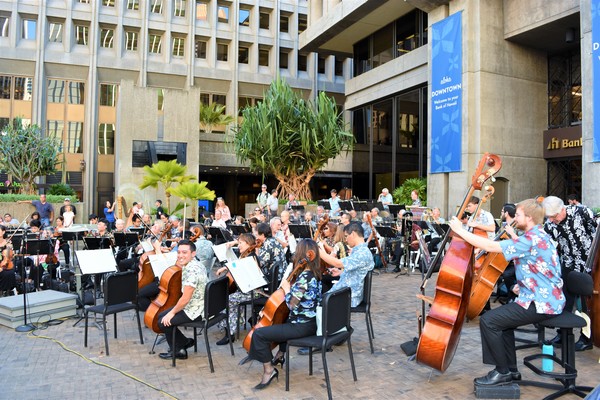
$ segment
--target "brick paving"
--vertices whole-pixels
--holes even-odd
[[[267,398],[290,399],[322,399],[327,397],[320,354],[314,360],[314,376],[308,376],[308,357],[292,354],[290,392],[285,392],[285,371],[280,368],[280,379],[261,392],[252,389],[260,380],[262,366],[255,362],[237,365],[246,354],[239,341],[234,342],[235,356],[230,355],[228,346],[216,346],[215,342],[223,336],[215,328],[209,331],[215,374],[210,373],[203,337],[199,337],[198,354],[190,352],[188,360],[178,361],[176,369],[156,355],[149,354],[156,334],[143,326],[144,345],[140,345],[133,311],[118,315],[118,339],[114,338],[112,316],[109,320],[109,338],[110,356],[105,355],[102,331],[90,326],[88,348],[83,347],[84,322],[73,328],[74,319],[27,335],[1,326],[0,357],[0,383],[2,399],[169,399],[250,399]],[[358,379],[353,383],[346,346],[337,347],[327,356],[334,398],[361,399],[474,399],[472,379],[486,373],[491,368],[481,363],[480,339],[477,320],[465,323],[456,355],[448,370],[443,374],[409,360],[399,346],[417,335],[416,311],[422,307],[416,296],[421,280],[419,275],[395,277],[393,273],[385,273],[373,278],[373,313],[375,354],[371,354],[363,315],[353,315],[354,334],[352,340]],[[594,386],[600,383],[599,349],[577,353],[578,384]],[[551,392],[546,389],[526,386],[521,388],[521,399],[540,399]],[[541,379],[520,364],[524,379]],[[517,352],[519,359],[538,350],[530,349]],[[432,295],[435,282],[429,282],[427,295]],[[157,347],[157,352],[166,351],[166,342]],[[72,352],[66,351],[55,341],[59,341]],[[91,362],[107,364],[111,369]],[[547,337],[553,337],[555,332],[548,332]],[[90,361],[76,355],[81,354]]]

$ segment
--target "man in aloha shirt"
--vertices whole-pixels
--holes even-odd
[[[196,253],[196,248],[193,243],[186,239],[180,241],[178,245],[177,259],[176,266],[182,267],[182,296],[174,307],[164,311],[159,316],[159,327],[164,333],[170,348],[168,352],[159,354],[160,358],[167,359],[171,359],[173,350],[176,352],[176,358],[181,359],[187,359],[187,351],[186,349],[194,345],[194,339],[188,339],[176,326],[183,323],[201,320],[204,313],[204,299],[205,287],[208,280],[205,267],[195,259]],[[176,330],[175,343],[172,343],[173,328]]]
[[[366,274],[374,268],[373,256],[364,240],[364,233],[361,225],[355,222],[353,222],[344,227],[344,233],[346,237],[346,241],[351,250],[350,255],[342,259],[338,259],[328,254],[324,249],[322,244],[320,244],[320,256],[323,261],[332,266],[330,270],[330,274],[335,277],[339,276],[339,280],[334,284],[331,290],[335,290],[347,287],[351,287],[351,306],[355,307],[359,305],[363,297],[363,285]]]
[[[516,301],[488,311],[480,319],[480,328],[482,343],[483,363],[497,366],[485,376],[475,379],[475,384],[489,386],[509,383],[522,379],[517,369],[514,332],[517,327],[546,320],[562,312],[565,304],[559,259],[556,247],[550,237],[542,228],[544,217],[544,208],[535,199],[523,200],[517,205],[515,215],[516,227],[524,231],[522,236],[517,237],[512,227],[507,226],[506,231],[512,239],[503,240],[498,242],[468,232],[457,218],[453,217],[449,224],[452,230],[470,244],[488,252],[502,253],[507,261],[514,260],[518,289],[518,297]]]

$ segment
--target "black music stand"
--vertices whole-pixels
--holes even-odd
[[[30,255],[36,255],[37,268],[39,268],[39,254],[53,254],[54,250],[51,240],[45,239],[36,239],[32,240],[24,240],[23,256]],[[23,257],[22,264],[21,278],[23,290],[23,300],[24,324],[14,328],[18,332],[29,332],[35,329],[35,327],[27,322],[27,288],[26,286],[27,276],[25,268],[25,261]]]
[[[399,205],[393,204],[389,204],[388,207],[388,209],[393,218],[395,219],[400,211],[406,209],[404,204]]]
[[[83,294],[81,278],[81,271],[79,265],[75,256],[75,251],[78,250],[78,245],[79,241],[83,238],[85,232],[82,228],[81,230],[75,231],[64,230],[61,232],[63,241],[71,242],[70,248],[71,254],[70,259],[73,265],[76,279],[76,291],[80,298],[81,304],[85,304],[85,299]]]
[[[146,229],[144,227],[140,227],[138,228],[130,228],[128,229],[129,231],[137,234],[139,238],[140,237],[143,237],[145,233]]]
[[[122,247],[129,247],[135,245],[139,242],[139,238],[137,233],[133,232],[114,232],[113,237],[114,235],[115,246]]]
[[[331,210],[331,206],[329,202],[329,200],[318,200],[317,203],[318,206],[322,206],[325,210]]]
[[[295,211],[300,211],[302,214],[305,210],[305,209],[304,205],[293,205],[289,207]]]
[[[208,227],[209,234],[211,235],[211,239],[214,244],[217,245],[231,241],[233,241],[233,238],[229,232],[225,230],[218,227]]]
[[[312,238],[311,229],[310,230],[310,225],[300,224],[291,224],[289,225],[288,226],[290,231],[294,237],[298,239],[299,238],[305,239],[306,238]]]
[[[366,201],[359,201],[357,202],[353,202],[354,209],[357,211],[370,211],[370,207],[369,209],[368,204]]]
[[[344,201],[339,201],[339,205],[341,210],[346,211],[352,210],[354,209],[352,201],[346,200],[342,200]]]
[[[234,236],[238,236],[244,233],[252,232],[251,231],[247,225],[229,225],[229,227],[231,230]]]
[[[84,241],[87,250],[89,250],[106,249],[111,248],[111,242],[110,238],[106,237],[84,237]]]

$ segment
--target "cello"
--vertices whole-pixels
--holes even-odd
[[[138,286],[138,290],[153,282],[155,278],[155,274],[154,273],[148,256],[151,255],[161,254],[160,249],[157,250],[155,246],[155,249],[144,253],[140,258],[139,263]],[[170,232],[171,226],[169,222],[165,227],[161,235],[156,243],[161,244],[166,234]]]
[[[444,249],[451,239],[450,245],[441,261],[437,282],[429,313],[422,328],[416,354],[416,360],[437,370],[443,372],[447,369],[453,358],[460,338],[460,334],[464,321],[472,283],[472,269],[473,247],[449,230],[440,245],[440,249]],[[501,169],[501,160],[497,155],[485,153],[479,163],[471,181],[471,185],[456,216],[462,215],[470,198],[475,190],[481,190],[485,182]],[[427,274],[420,288],[423,294],[427,282],[434,270],[443,251],[439,251],[428,270]],[[426,300],[422,293],[419,297]]]
[[[243,344],[244,349],[249,352],[254,331],[259,328],[283,323],[287,320],[290,311],[285,301],[285,293],[282,288],[278,288],[268,299],[262,311],[262,317],[257,323],[249,332],[245,338]],[[301,259],[290,274],[287,279],[290,284],[293,284],[305,267],[308,262],[313,261],[316,255],[313,251],[309,250],[306,257]],[[272,342],[271,349],[273,349],[277,344]]]
[[[182,296],[182,267],[175,265],[164,271],[160,279],[159,288],[160,291],[158,295],[152,302],[145,313],[144,320],[144,324],[155,332],[158,333],[162,333],[158,325],[159,322],[158,317],[160,313],[167,309],[174,307]]]
[[[598,227],[595,234],[587,261],[586,270],[590,269],[593,280],[593,294],[587,300],[588,309],[590,314],[592,339],[593,344],[597,347],[600,347],[600,227]]]
[[[485,306],[492,293],[497,281],[505,270],[509,263],[501,253],[486,253],[482,251],[477,257],[482,260],[480,268],[477,272],[473,280],[469,304],[467,310],[467,318],[471,320],[478,316]],[[498,240],[509,239],[504,227],[496,236],[493,240]],[[510,226],[514,228],[517,224],[514,220]]]

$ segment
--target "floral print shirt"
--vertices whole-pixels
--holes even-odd
[[[205,267],[193,258],[182,270],[182,291],[185,286],[189,286],[194,287],[194,291],[190,300],[183,309],[185,313],[192,321],[203,315],[204,311],[204,301],[205,287],[208,280]]]
[[[502,252],[507,261],[514,260],[516,276],[519,287],[519,293],[516,303],[526,309],[534,302],[537,314],[561,314],[565,303],[559,258],[556,248],[551,237],[538,225],[517,238],[500,241]]]
[[[304,270],[298,277],[286,295],[285,299],[286,303],[290,309],[289,323],[306,323],[316,318],[316,308],[321,302],[321,283],[314,275],[312,271]],[[291,303],[294,297],[298,302],[294,308]]]
[[[258,257],[260,262],[260,266],[263,273],[267,277],[271,276],[271,272],[272,268],[277,268],[277,278],[280,282],[286,269],[285,251],[279,242],[274,237],[268,237],[259,249]]]
[[[591,273],[591,268],[586,268],[586,263],[591,247],[597,225],[594,219],[590,217],[588,213],[584,208],[570,205],[566,207],[566,218],[557,224],[548,220],[544,226],[544,230],[550,235],[557,245],[558,252],[561,258],[563,268],[580,272]]]
[[[364,279],[368,271],[374,269],[374,261],[373,256],[366,243],[361,243],[351,249],[350,255],[341,260],[344,268],[342,273],[339,277],[339,281],[333,285],[332,290],[336,290],[342,288],[351,287],[351,306],[356,307],[361,303],[363,296],[363,287]]]

